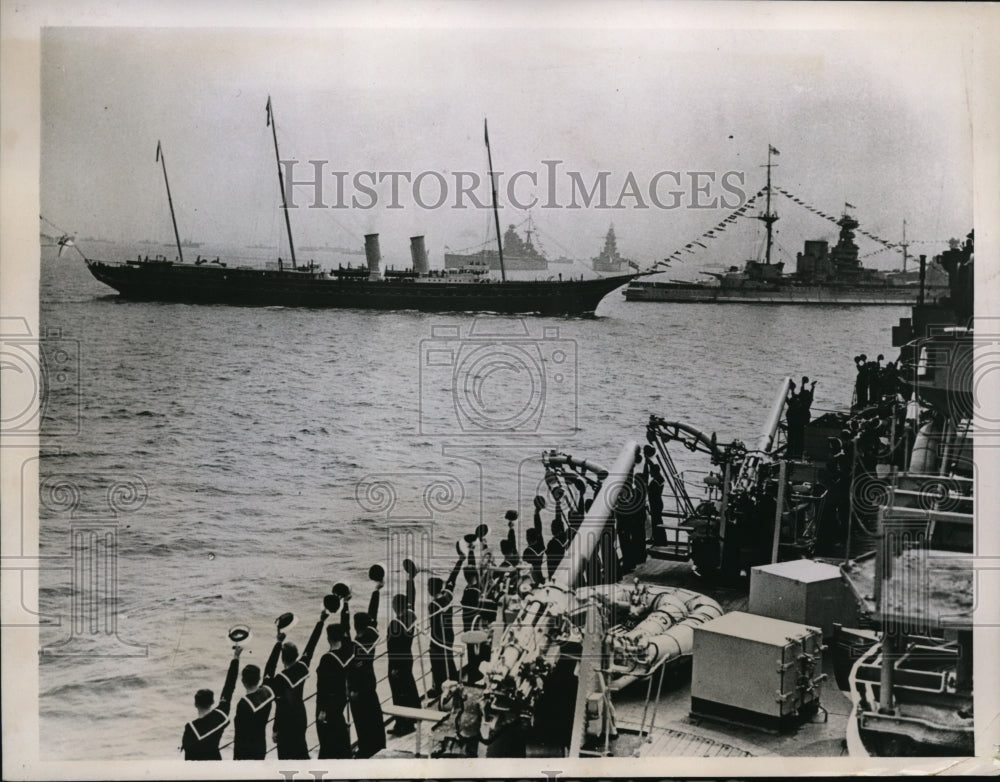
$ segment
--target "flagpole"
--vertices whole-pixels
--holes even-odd
[[[297,268],[296,258],[289,217],[286,196],[276,135],[276,124],[273,119],[273,113],[270,96],[268,96],[266,108],[267,114],[267,124],[271,126],[272,130],[279,182],[279,187],[281,192],[283,209],[290,248],[293,269]]]
[[[766,244],[765,263],[769,266],[771,262],[772,242],[772,225],[778,218],[771,213],[771,172],[772,164],[771,160],[772,152],[778,153],[769,143],[768,148],[767,171],[766,200],[765,213],[757,218],[765,222],[767,235]]]
[[[489,175],[491,185],[492,201],[499,257],[502,281],[506,282],[505,270],[503,256],[502,238],[500,232],[500,227],[498,213],[497,198],[488,133],[488,123],[484,117],[484,135],[488,156]]]
[[[906,240],[906,220],[903,220],[902,241],[900,245],[903,249],[903,263],[902,270],[905,274],[908,258],[908,244]]]
[[[158,139],[156,157],[157,161],[161,162],[166,188],[171,216],[180,262],[184,263],[182,248],[176,221],[165,165],[165,155],[163,154],[160,141]]]

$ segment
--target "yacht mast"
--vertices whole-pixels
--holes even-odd
[[[183,263],[183,253],[175,216],[170,189],[165,166],[165,158],[160,141],[158,139],[156,154],[156,160],[161,163],[165,182],[171,216],[180,262]]]
[[[489,174],[491,187],[493,212],[498,246],[498,250],[502,281],[506,281],[505,269],[504,265],[502,241],[498,213],[496,186],[493,171],[492,161],[488,133],[488,123],[484,117],[484,134],[488,157]]]
[[[267,125],[272,128],[272,132],[278,172],[279,186],[281,192],[283,209],[288,237],[293,270],[297,268],[296,258],[291,228],[287,202],[276,135],[276,127],[273,117],[271,99],[269,95],[266,106],[267,116]]]

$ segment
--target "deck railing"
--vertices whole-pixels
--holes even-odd
[[[424,658],[429,650],[422,649],[421,638],[426,635],[429,639],[429,618],[426,618],[415,634],[414,642],[418,645],[413,666],[420,668],[413,672],[422,699],[427,691],[426,681],[431,672]],[[376,685],[379,696],[380,707],[393,701],[388,683],[388,652],[384,645],[384,641],[379,640],[383,650],[374,657],[373,664],[382,668],[382,675],[377,677]],[[319,746],[318,737],[315,732],[316,719],[312,718],[307,725],[307,731],[312,731],[316,742],[310,744],[310,754],[314,755]],[[353,749],[357,747],[357,737],[353,722],[350,718],[350,706],[345,707]],[[312,692],[304,697],[303,701],[307,704],[315,699],[316,693],[314,685]],[[277,748],[268,741],[267,755],[271,755]],[[230,748],[234,742],[233,738],[221,745],[220,749]],[[383,721],[387,727],[395,718],[390,716]],[[273,712],[267,724],[272,725],[275,718]]]

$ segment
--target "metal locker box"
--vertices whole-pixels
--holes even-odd
[[[753,567],[751,571],[748,611],[754,614],[820,627],[825,638],[832,637],[834,623],[850,627],[856,626],[857,618],[856,603],[842,577],[839,569],[835,566],[810,560],[801,559]]]
[[[695,628],[694,633],[691,702],[691,715],[724,720],[771,732],[780,732],[814,715],[819,707],[821,683],[825,676],[822,672],[822,635],[818,628],[742,612],[731,612]]]

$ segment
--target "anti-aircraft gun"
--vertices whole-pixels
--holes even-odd
[[[739,440],[720,446],[714,433],[710,437],[691,426],[652,415],[647,426],[648,457],[662,468],[665,492],[673,500],[669,507],[664,502],[663,519],[653,525],[650,555],[662,559],[692,561],[700,575],[736,578],[749,573],[750,567],[791,557],[808,556],[816,543],[818,521],[826,490],[817,480],[817,470],[808,464],[783,458],[781,419],[792,380],[786,377],[782,382],[758,439],[750,450]],[[713,469],[703,478],[697,498],[691,496],[695,486],[677,468],[667,446],[677,441],[690,450],[708,455]]]
[[[514,620],[494,625],[491,658],[479,668],[486,676],[483,698],[483,733],[490,756],[522,755],[528,738],[555,753],[578,756],[588,742],[607,745],[612,726],[611,692],[639,679],[649,679],[671,662],[690,656],[694,626],[723,613],[716,601],[688,590],[653,585],[617,584],[616,518],[647,503],[644,494],[637,492],[633,474],[643,455],[637,444],[627,442],[610,470],[568,455],[551,452],[544,454],[545,484],[558,505],[566,501],[572,538],[560,563],[549,580],[521,592]]]
[[[524,747],[526,736],[550,748],[556,754],[579,752],[577,721],[568,717],[578,711],[578,689],[592,690],[594,675],[587,676],[587,669],[601,666],[601,647],[605,632],[603,611],[592,595],[577,594],[588,576],[588,564],[598,557],[602,542],[614,533],[614,510],[635,462],[638,445],[627,442],[610,470],[563,454],[547,453],[543,458],[546,486],[557,504],[566,501],[572,518],[569,526],[575,530],[563,558],[550,579],[521,591],[514,620],[495,627],[490,660],[480,666],[486,678],[483,699],[483,733],[488,745],[488,754],[511,756],[503,747]],[[593,491],[589,510],[585,510],[585,493],[588,488]],[[580,680],[587,682],[583,689],[576,686]]]

